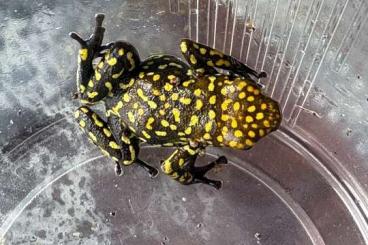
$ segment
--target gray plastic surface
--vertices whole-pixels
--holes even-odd
[[[0,244],[258,244],[266,245],[311,244],[351,245],[368,244],[368,111],[368,48],[367,2],[363,0],[257,0],[217,1],[213,0],[117,1],[20,1],[0,1],[0,143],[1,147],[0,170]],[[211,147],[199,162],[205,163],[222,154],[228,156],[231,164],[210,175],[224,181],[224,187],[219,191],[204,185],[182,186],[162,174],[151,180],[143,170],[134,166],[125,169],[125,175],[121,177],[114,176],[113,163],[87,141],[73,121],[72,113],[79,103],[71,99],[75,84],[77,45],[68,36],[69,31],[77,31],[86,37],[92,31],[93,17],[96,12],[105,12],[106,41],[126,40],[134,44],[142,56],[163,52],[180,56],[178,45],[180,38],[187,37],[208,44],[235,56],[256,69],[266,71],[269,77],[260,81],[265,87],[264,92],[281,102],[284,118],[282,129],[259,142],[251,151],[240,151]],[[141,153],[142,158],[156,165],[171,152],[171,148],[159,148],[145,145]]]

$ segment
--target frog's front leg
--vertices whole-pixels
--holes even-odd
[[[188,145],[179,148],[168,158],[162,162],[161,167],[162,171],[166,174],[170,176],[174,179],[185,185],[200,183],[207,184],[216,188],[216,189],[220,189],[222,185],[222,182],[217,180],[212,180],[205,177],[205,174],[214,167],[219,164],[227,164],[227,160],[223,155],[216,160],[204,166],[200,167],[195,167],[194,165],[200,150],[200,148],[193,148]]]
[[[139,139],[132,135],[129,129],[124,128],[123,127],[118,139],[113,133],[113,128],[87,106],[82,106],[75,111],[75,117],[83,131],[87,134],[91,141],[99,148],[103,154],[111,158],[116,162],[116,172],[119,176],[121,173],[121,165],[130,165],[135,162],[146,169],[150,173],[151,177],[157,175],[157,170],[137,158],[139,150]]]
[[[213,74],[218,72],[213,67],[224,69],[232,73],[238,74],[242,76],[247,77],[250,75],[254,76],[257,78],[266,77],[266,72],[261,72],[259,73],[254,70],[231,56],[227,55],[220,51],[199,43],[193,41],[189,39],[182,39],[180,43],[180,47],[181,51],[185,58],[188,62],[194,69],[197,73],[208,74]]]

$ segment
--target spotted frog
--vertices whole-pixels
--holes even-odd
[[[228,147],[240,150],[250,149],[256,142],[279,127],[281,119],[278,103],[263,94],[255,79],[264,77],[266,73],[258,73],[236,59],[208,46],[186,39],[181,40],[180,49],[187,63],[174,56],[166,55],[154,55],[141,62],[138,52],[130,43],[119,41],[102,45],[105,28],[101,26],[105,15],[97,13],[94,32],[89,39],[84,40],[76,32],[69,35],[80,44],[78,59],[77,84],[78,89],[77,96],[84,105],[75,110],[75,119],[87,136],[105,155],[110,157],[115,163],[117,175],[122,173],[122,167],[135,163],[143,167],[152,176],[156,176],[158,171],[138,157],[140,144],[144,143],[169,147],[175,147],[174,153],[160,163],[163,172],[182,184],[204,183],[219,189],[222,185],[221,181],[209,179],[204,175],[216,165],[228,163],[224,155],[204,166],[195,166],[196,157],[208,146]],[[106,110],[106,121],[89,107],[98,102],[104,102]]]

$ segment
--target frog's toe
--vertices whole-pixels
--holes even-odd
[[[115,174],[118,176],[122,176],[124,173],[119,163],[117,162],[116,161],[115,168]]]
[[[193,181],[192,182],[193,184],[198,183],[206,184],[215,188],[218,190],[222,188],[223,182],[219,180],[214,180],[206,178],[206,177],[201,176],[199,177],[194,177]]]

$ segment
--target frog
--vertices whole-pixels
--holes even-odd
[[[105,15],[101,13],[95,15],[95,26],[92,34],[88,39],[84,39],[74,31],[68,35],[80,44],[77,56],[78,65],[76,78],[77,88],[76,96],[82,105],[73,112],[76,122],[91,142],[99,148],[101,152],[115,162],[115,173],[121,176],[124,168],[134,164],[142,167],[152,178],[157,176],[158,170],[139,157],[140,147],[143,144],[155,145],[174,148],[173,153],[160,162],[162,172],[183,185],[202,183],[219,189],[224,185],[222,181],[208,178],[207,174],[211,169],[220,168],[228,163],[226,156],[218,156],[215,160],[204,165],[196,166],[197,157],[202,155],[207,147],[222,147],[240,150],[249,150],[261,139],[279,128],[282,118],[278,102],[263,94],[259,79],[267,76],[264,72],[257,72],[234,57],[216,49],[184,37],[178,45],[185,61],[175,56],[167,54],[154,54],[142,61],[136,48],[129,42],[119,41],[103,44],[105,29],[102,25]],[[105,117],[96,112],[92,107],[101,103],[105,105]]]

